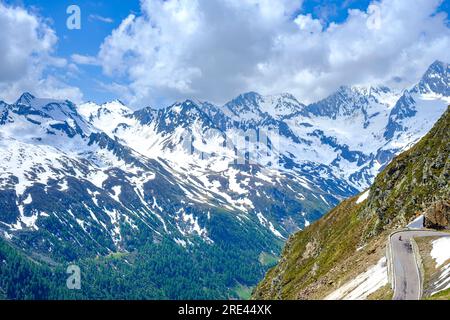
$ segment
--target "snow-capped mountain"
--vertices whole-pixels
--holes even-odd
[[[101,105],[97,105],[94,103],[89,102],[78,106],[78,112],[91,124],[96,127],[101,128],[105,131],[110,131],[114,129],[121,120],[123,121],[127,115],[131,113],[131,109],[127,108],[120,100],[116,100]]]
[[[38,99],[26,93],[15,104],[2,104],[0,133],[2,210],[1,223],[2,235],[23,246],[60,257],[67,245],[79,248],[69,257],[80,257],[91,254],[104,254],[117,250],[132,250],[142,244],[135,240],[143,238],[142,234],[147,234],[155,241],[164,236],[183,246],[200,242],[210,246],[219,236],[210,230],[211,224],[220,224],[217,214],[226,214],[236,220],[236,225],[270,237],[283,239],[296,229],[319,217],[321,212],[353,190],[342,187],[333,194],[308,179],[254,165],[229,165],[234,155],[224,153],[208,159],[200,154],[188,154],[180,141],[190,134],[200,140],[206,129],[216,129],[212,121],[191,101],[173,105],[163,110],[146,109],[133,113],[118,102],[97,106],[89,104],[76,107],[69,102]],[[212,132],[207,138],[212,148],[218,147],[210,140],[222,138]],[[261,245],[261,250],[272,251],[274,245]],[[31,240],[28,236],[29,231],[35,233]]]
[[[241,122],[256,122],[261,121],[268,117],[271,117],[275,119],[280,120],[301,110],[306,106],[299,102],[293,95],[287,93],[278,95],[264,96],[254,92],[250,92],[248,93],[242,94],[237,97],[223,106],[222,111],[233,120]]]
[[[8,241],[59,260],[70,260],[118,251],[129,252],[165,238],[186,249],[216,246],[222,250],[241,250],[242,255],[248,252],[277,252],[281,240],[315,220],[342,200],[366,188],[381,169],[397,154],[411,146],[428,131],[450,103],[448,64],[435,61],[414,88],[399,92],[383,86],[365,87],[342,87],[325,99],[306,106],[289,94],[265,96],[253,92],[243,94],[223,105],[215,105],[204,101],[186,100],[162,109],[145,108],[133,111],[118,100],[100,105],[91,102],[77,106],[70,102],[37,98],[26,92],[13,104],[0,102],[0,235]]]
[[[341,87],[338,91],[321,101],[307,106],[299,112],[285,121],[298,137],[308,137],[319,154],[328,154],[328,158],[323,157],[321,163],[330,167],[336,175],[346,180],[355,187],[361,190],[367,187],[372,181],[374,177],[394,156],[410,147],[429,131],[432,126],[443,113],[450,102],[450,97],[448,91],[449,82],[448,71],[448,64],[436,61],[430,67],[416,86],[402,92],[397,92],[386,87]],[[312,142],[313,138],[321,141]]]
[[[417,85],[410,90],[405,90],[393,109],[389,117],[389,121],[384,134],[385,138],[391,140],[391,146],[394,148],[400,145],[395,141],[400,141],[405,146],[409,146],[414,143],[428,131],[436,121],[436,118],[441,116],[445,105],[450,103],[450,91],[449,86],[450,78],[449,65],[438,61],[431,65]]]

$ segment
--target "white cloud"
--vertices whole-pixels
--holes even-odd
[[[315,19],[312,18],[311,14],[306,14],[308,15],[298,15],[294,21],[298,26],[301,31],[304,31],[312,33],[321,32],[323,29],[323,27],[319,20]]]
[[[57,42],[57,37],[55,33],[43,20],[20,7],[10,7],[0,2],[0,98],[9,102],[14,101],[23,91],[29,91],[41,96],[60,98],[69,98],[79,102],[83,96],[78,88],[70,87],[56,77],[46,75],[50,69],[67,67],[67,60],[53,56],[54,49]]]
[[[99,61],[98,61],[97,57],[89,56],[78,54],[72,54],[71,57],[72,61],[77,64],[84,65],[99,65]]]
[[[161,1],[142,1],[142,16],[129,15],[117,29],[104,41],[99,54],[105,73],[116,79],[124,75],[130,82],[130,88],[134,93],[133,103],[138,104],[147,104],[163,97],[169,101],[173,99],[196,96],[216,100],[220,100],[246,89],[246,77],[256,71],[256,62],[261,61],[269,51],[276,34],[296,7],[296,1],[272,1],[240,0],[214,1],[195,0]]]
[[[341,24],[331,23],[327,28],[309,15],[294,15],[301,6],[301,1],[288,0],[280,1],[258,0],[142,0],[141,5],[142,16],[129,15],[105,40],[100,49],[99,56],[104,72],[114,80],[116,89],[119,82],[128,86],[127,93],[132,104],[141,105],[190,97],[194,97],[222,102],[244,91],[254,90],[264,93],[292,92],[301,100],[307,102],[320,98],[344,84],[357,84],[380,83],[408,86],[415,82],[430,64],[436,59],[449,60],[450,35],[444,14],[434,14],[442,0],[385,0],[373,3],[367,11],[351,10],[346,21]],[[402,79],[400,85],[392,79]]]
[[[108,17],[104,17],[100,15],[94,14],[90,14],[89,17],[90,20],[95,20],[100,21],[106,23],[112,23],[115,21],[112,18]]]

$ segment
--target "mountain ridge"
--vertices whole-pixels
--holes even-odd
[[[421,93],[413,93],[406,107],[416,111],[392,119],[394,134],[387,141],[383,135],[393,108],[389,103],[378,103],[392,100],[392,94],[384,89],[376,91],[378,101],[363,98],[372,91],[360,88],[355,91],[347,91],[358,104],[342,106],[356,111],[308,116],[301,114],[306,107],[291,95],[262,96],[255,93],[244,95],[226,107],[189,99],[161,109],[145,108],[134,112],[118,100],[100,105],[89,103],[77,106],[69,101],[36,98],[27,92],[18,99],[19,104],[2,104],[0,111],[0,148],[2,157],[0,179],[0,236],[8,242],[63,263],[116,254],[131,255],[134,251],[141,258],[143,248],[162,254],[161,263],[171,265],[176,258],[163,252],[169,250],[202,256],[207,252],[216,260],[204,262],[217,267],[225,256],[229,258],[229,264],[244,263],[243,270],[220,269],[220,290],[203,292],[193,283],[197,297],[237,295],[232,288],[237,284],[252,286],[268,267],[260,262],[260,255],[277,255],[283,242],[290,234],[306,227],[344,199],[364,189],[395,154],[415,143],[432,125],[442,111],[445,97],[424,100]],[[171,297],[187,297],[167,280],[164,293]],[[245,111],[241,119],[241,112],[227,113],[228,108]],[[153,287],[158,278],[150,278]]]

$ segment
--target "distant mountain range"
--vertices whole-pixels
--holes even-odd
[[[284,240],[292,233],[307,226],[341,201],[366,189],[395,155],[408,149],[426,134],[445,110],[450,101],[448,64],[436,60],[413,88],[399,92],[386,87],[342,87],[325,99],[306,106],[289,94],[265,96],[252,92],[243,94],[221,106],[204,101],[186,100],[162,109],[146,108],[134,111],[118,100],[103,104],[87,103],[77,106],[70,102],[38,98],[26,92],[13,104],[0,102],[0,235],[3,240],[39,260],[59,264],[122,253],[126,256],[153,245],[187,256],[203,255],[207,252],[219,253],[232,265],[241,264],[249,267],[243,271],[219,266],[223,263],[218,257],[201,268],[218,276],[216,290],[202,290],[203,283],[194,284],[189,272],[183,276],[195,289],[184,291],[159,279],[150,279],[157,293],[146,293],[143,297],[236,297],[236,286],[253,286],[267,268],[266,258],[277,256]],[[173,264],[172,256],[160,263]]]

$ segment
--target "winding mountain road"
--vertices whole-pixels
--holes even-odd
[[[417,263],[414,255],[411,243],[411,238],[435,236],[450,236],[450,233],[426,230],[404,230],[406,231],[396,232],[390,236],[391,256],[392,257],[394,289],[394,300],[420,300],[422,293],[421,278]]]

